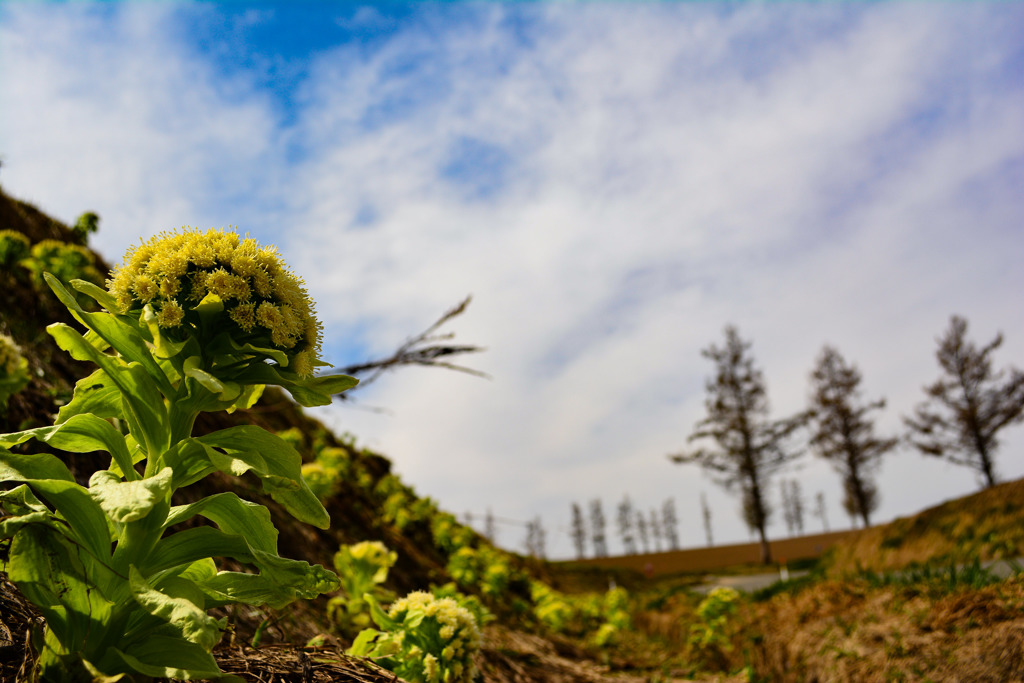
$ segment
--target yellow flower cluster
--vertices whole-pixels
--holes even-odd
[[[189,313],[210,295],[215,295],[223,305],[229,319],[245,336],[245,343],[267,337],[274,346],[287,352],[297,373],[304,376],[311,374],[320,349],[321,327],[303,282],[283,264],[275,247],[262,247],[253,239],[240,237],[234,232],[211,229],[204,232],[185,227],[181,232],[163,233],[129,250],[107,284],[123,314],[150,304],[156,313],[159,327],[170,330],[191,324]]]
[[[366,562],[367,564],[378,567],[392,567],[397,560],[397,552],[391,551],[380,541],[364,541],[348,546],[352,557],[357,560]]]
[[[480,646],[480,633],[475,619],[471,613],[451,598],[439,598],[427,592],[416,591],[393,603],[389,610],[389,617],[400,622],[407,621],[411,617],[422,618],[418,629],[436,628],[437,639],[428,637],[421,643],[441,641],[442,651],[425,653],[415,644],[404,654],[422,659],[428,681],[452,680],[456,681],[471,680],[473,675],[473,656]],[[407,633],[406,644],[410,641]]]

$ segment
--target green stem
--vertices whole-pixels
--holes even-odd
[[[170,501],[162,501],[154,506],[144,518],[125,524],[113,554],[113,566],[120,575],[128,577],[130,564],[141,568],[163,534],[165,522],[170,509]],[[109,598],[117,604],[124,600],[130,600],[130,591],[126,580],[118,588],[118,594]]]
[[[183,410],[176,408],[173,403],[170,410],[171,446],[176,445],[185,439],[191,437],[195,421],[198,417],[199,411],[193,410]]]

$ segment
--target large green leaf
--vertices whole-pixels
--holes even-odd
[[[86,453],[96,451],[105,451],[110,453],[114,461],[129,479],[136,479],[140,477],[132,467],[132,458],[129,452],[123,435],[109,423],[92,414],[78,414],[59,424],[0,436],[0,446],[7,447],[33,439],[39,440],[61,450],[77,453]]]
[[[66,652],[81,652],[90,634],[101,633],[109,618],[113,604],[106,600],[87,578],[82,559],[82,550],[54,529],[40,524],[23,527],[15,536],[11,545],[7,570],[9,578],[30,601],[40,609],[50,628]]]
[[[120,391],[124,413],[133,434],[142,436],[141,441],[149,454],[161,453],[169,447],[170,431],[167,413],[163,401],[164,395],[153,378],[139,364],[126,364],[120,359],[99,352],[72,328],[62,323],[50,324],[47,329],[58,345],[78,360],[91,361],[103,370]],[[158,368],[161,377],[166,378]]]
[[[334,396],[354,387],[358,383],[357,379],[344,375],[329,375],[302,379],[297,378],[289,383],[281,385],[304,407],[312,407],[332,404]]]
[[[199,356],[192,356],[183,361],[183,372],[185,376],[193,378],[201,385],[211,393],[217,396],[220,401],[231,402],[237,399],[241,391],[241,387],[237,383],[229,381],[222,381],[210,373],[200,367],[202,360]]]
[[[89,493],[112,520],[119,523],[133,522],[147,516],[157,503],[167,498],[170,491],[173,474],[172,468],[165,468],[152,477],[130,481],[123,481],[114,473],[104,470],[94,473],[89,482]]]
[[[210,473],[217,471],[217,467],[212,463],[211,458],[217,456],[216,451],[211,447],[191,438],[187,438],[178,442],[162,456],[161,461],[162,465],[173,469],[174,475],[172,482],[172,490],[176,490],[200,480]]]
[[[74,296],[64,288],[56,278],[47,273],[43,276],[58,298],[82,323],[95,332],[128,361],[139,363],[159,386],[165,395],[170,396],[175,391],[154,357],[146,341],[138,331],[124,321],[109,313],[91,313],[82,309]]]
[[[154,555],[156,545],[160,540],[163,529],[163,523],[171,507],[165,498],[156,502],[149,514],[138,520],[122,524],[119,531],[118,542],[113,554],[113,565],[125,579],[118,588],[117,597],[128,598],[127,576],[131,565],[140,567]]]
[[[250,470],[260,478],[265,490],[299,520],[323,529],[329,528],[330,518],[320,501],[309,489],[301,474],[301,457],[295,449],[282,439],[259,427],[248,424],[221,430],[195,440],[226,452],[227,458],[210,457],[217,468],[238,475]]]
[[[246,539],[250,547],[266,552],[276,554],[278,533],[272,522],[269,510],[265,506],[243,500],[231,491],[209,496],[191,504],[173,507],[165,523],[168,527],[186,520],[198,514],[216,523],[223,532],[241,536]]]
[[[0,539],[12,538],[21,529],[28,526],[44,526],[49,527],[58,533],[65,533],[65,530],[48,509],[27,512],[13,513],[8,516],[0,517]],[[4,506],[9,505],[9,501],[3,500]]]
[[[30,481],[38,479],[56,479],[73,482],[74,478],[64,463],[53,455],[44,453],[36,454],[19,454],[8,451],[4,448],[0,448],[0,481]]]
[[[140,638],[125,645],[130,654],[117,648],[111,648],[107,658],[119,660],[121,672],[134,672],[157,679],[208,680],[237,683],[245,683],[244,679],[223,674],[212,655],[201,647],[182,638],[158,635]]]
[[[91,297],[101,306],[111,313],[116,313],[119,309],[116,300],[108,291],[91,282],[80,279],[72,279],[69,283],[74,289]]]
[[[254,605],[266,605],[275,609],[284,607],[297,599],[311,599],[321,594],[338,590],[339,582],[335,574],[319,565],[311,565],[307,562],[278,557],[254,551],[261,574],[252,574],[236,572],[220,572],[210,580],[200,583],[200,587],[214,598],[228,602],[238,602]]]
[[[48,513],[48,509],[35,495],[27,484],[22,484],[12,489],[0,491],[0,507],[9,515],[15,516],[41,512]],[[6,520],[0,519],[0,523]]]
[[[87,490],[76,483],[62,480],[33,480],[28,483],[39,497],[57,510],[73,531],[74,539],[98,562],[107,567],[111,566],[111,551],[112,539],[107,518],[103,511]]]
[[[294,373],[280,367],[266,364],[253,364],[234,377],[239,383],[277,385],[288,391],[299,404],[305,407],[314,407],[332,404],[333,396],[357,385],[360,380],[346,375],[330,375],[303,378]]]
[[[133,565],[130,569],[129,581],[133,598],[146,612],[171,624],[184,638],[208,651],[219,641],[223,627],[222,622],[206,614],[206,612],[188,599],[170,596],[153,588]]]
[[[140,567],[148,576],[184,565],[188,565],[207,558],[229,557],[246,564],[253,564],[256,559],[246,539],[239,535],[229,534],[210,526],[202,526],[183,530],[159,540]]]
[[[123,418],[121,394],[119,389],[101,368],[76,383],[71,401],[59,409],[56,422],[61,424],[77,414],[91,414],[104,419]]]

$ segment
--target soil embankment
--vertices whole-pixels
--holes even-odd
[[[594,567],[610,569],[623,569],[636,571],[651,577],[687,572],[697,572],[710,571],[747,564],[757,564],[760,560],[760,543],[746,543],[741,544],[717,546],[653,553],[597,558],[556,563],[568,567]],[[770,543],[772,556],[781,563],[818,557],[842,540],[858,533],[855,529],[776,540]]]

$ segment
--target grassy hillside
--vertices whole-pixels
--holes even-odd
[[[1024,556],[1024,479],[1004,483],[969,496],[944,503],[912,516],[860,531],[840,541],[830,552],[825,562],[831,576],[840,576],[864,569],[876,571],[893,570],[924,563],[964,564],[979,560],[984,561]]]

